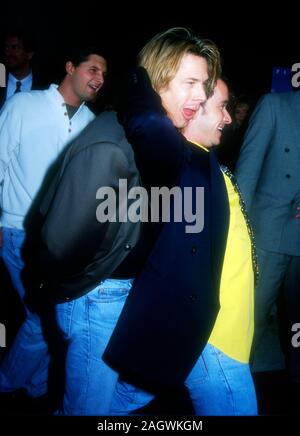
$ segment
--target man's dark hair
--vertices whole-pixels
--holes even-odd
[[[87,61],[88,57],[93,54],[98,55],[102,57],[108,62],[108,57],[106,48],[96,45],[89,45],[84,47],[78,46],[74,46],[68,50],[67,55],[66,53],[65,61],[71,61],[74,66],[76,67],[83,62]]]

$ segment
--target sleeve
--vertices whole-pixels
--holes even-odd
[[[184,137],[179,133],[170,120],[163,109],[160,98],[153,89],[147,73],[144,68],[139,67],[133,70],[128,77],[128,82],[122,91],[119,114],[119,119],[125,130],[128,140],[133,147],[137,164],[140,171],[142,180],[146,187],[157,186],[173,186],[178,176],[184,157]]]
[[[20,144],[21,120],[20,112],[17,107],[15,103],[16,99],[12,98],[7,101],[0,112],[0,198],[2,201],[2,195],[3,183],[6,170],[12,157],[14,152],[17,151]],[[1,226],[1,214],[2,204],[0,204],[0,228]]]
[[[99,202],[97,198],[97,192],[100,187],[109,187],[114,189],[117,194],[116,205],[118,204],[119,179],[128,178],[129,170],[128,160],[120,148],[113,144],[94,144],[71,157],[65,167],[55,189],[50,188],[53,193],[51,202],[47,199],[49,205],[41,232],[42,243],[41,260],[46,282],[53,273],[53,268],[58,276],[66,276],[78,273],[98,254],[104,253],[110,250],[113,240],[119,229],[120,222],[98,222],[96,213]],[[107,235],[108,225],[110,226],[109,239]]]
[[[240,155],[237,164],[235,174],[239,186],[248,210],[250,211],[257,186],[261,173],[264,160],[272,141],[274,125],[274,115],[269,95],[265,95],[258,103],[250,119],[248,128],[241,149]]]

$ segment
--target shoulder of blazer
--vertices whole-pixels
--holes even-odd
[[[263,100],[273,106],[277,106],[281,107],[281,105],[285,103],[289,105],[300,105],[300,91],[288,91],[290,92],[274,93],[270,93],[263,96],[262,99]]]
[[[296,106],[300,109],[300,92],[299,90],[297,91],[292,91],[291,94],[291,99]]]
[[[31,90],[44,90],[49,88],[50,82],[35,70],[32,70],[32,83]]]

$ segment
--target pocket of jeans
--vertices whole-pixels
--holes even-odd
[[[208,370],[206,365],[205,360],[201,354],[186,380],[186,385],[188,386],[192,386],[197,383],[204,383],[208,378]]]
[[[130,291],[126,288],[109,288],[100,286],[88,294],[87,298],[88,298],[89,302],[94,303],[111,303],[119,301],[121,301],[127,297],[129,292]]]

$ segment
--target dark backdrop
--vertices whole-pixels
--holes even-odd
[[[283,66],[288,67],[300,61],[299,29],[300,19],[295,7],[285,2],[279,9],[274,8],[264,13],[252,4],[244,3],[240,5],[221,7],[216,3],[184,2],[175,6],[173,2],[146,3],[141,1],[140,5],[128,3],[85,2],[73,4],[64,2],[56,3],[48,3],[14,2],[10,5],[1,6],[0,17],[0,28],[2,32],[9,24],[17,23],[28,26],[37,35],[37,49],[36,64],[54,81],[58,73],[58,66],[67,44],[91,40],[104,42],[108,46],[113,60],[110,71],[114,80],[118,79],[134,61],[137,52],[149,38],[159,31],[175,26],[189,27],[205,38],[210,38],[216,42],[223,56],[224,71],[231,83],[236,94],[250,94],[254,99],[271,90],[272,66]]]

